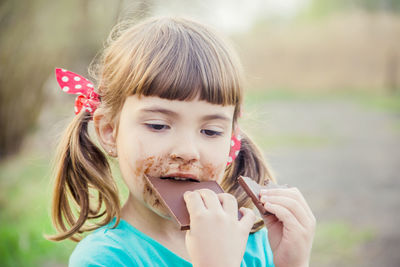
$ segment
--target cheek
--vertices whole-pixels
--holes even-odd
[[[120,137],[118,141],[118,158],[120,165],[129,166],[130,171],[132,171],[136,176],[140,176],[144,173],[148,173],[148,171],[160,167],[158,158],[163,148],[161,147],[153,141],[149,141],[147,137],[139,132],[132,132],[133,134],[128,135]],[[137,136],[141,136],[141,139],[137,138]]]
[[[221,165],[221,164],[226,166],[226,164],[228,160],[229,154],[231,147],[231,137],[227,138],[217,146],[212,147],[212,152],[211,152],[213,156],[214,157],[213,162],[219,165]]]
[[[230,139],[226,140],[218,146],[210,146],[208,150],[206,155],[204,155],[202,162],[203,162],[202,177],[206,180],[214,180],[218,181],[222,180],[223,175],[227,166],[228,159],[230,148]]]
[[[168,164],[168,160],[164,157],[160,157],[150,156],[151,157],[144,158],[140,158],[135,161],[135,174],[137,177],[141,177],[145,174],[151,176],[161,176],[168,173],[170,169],[170,164]]]
[[[214,165],[216,164],[208,163],[210,164],[205,164],[202,170],[202,174],[201,175],[203,180],[213,180],[219,182],[222,180],[222,177],[224,173],[226,165],[226,163],[224,164]]]

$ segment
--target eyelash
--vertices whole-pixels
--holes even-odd
[[[203,133],[210,137],[221,136],[222,134],[222,132],[211,130],[204,129],[200,131],[202,132],[200,133]]]
[[[145,124],[146,127],[153,131],[159,132],[171,128],[167,125],[161,124]],[[199,131],[209,137],[221,136],[224,133],[217,131],[205,129],[201,129],[203,130]]]
[[[157,131],[161,131],[166,129],[170,129],[171,128],[167,125],[161,124],[145,124],[147,128],[148,127],[150,130]]]

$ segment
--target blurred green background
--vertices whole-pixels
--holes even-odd
[[[54,68],[62,67],[88,77],[87,68],[93,58],[102,47],[113,25],[124,18],[139,20],[152,15],[181,15],[196,19],[216,28],[231,39],[243,62],[247,78],[244,116],[241,121],[242,126],[261,147],[279,182],[299,187],[316,215],[318,223],[310,266],[400,266],[399,196],[400,176],[400,0],[257,0],[241,1],[181,0],[165,1],[157,0],[135,1],[78,0],[62,1],[39,0],[23,1],[2,0],[0,4],[0,266],[65,266],[75,243],[68,241],[54,243],[46,240],[42,235],[54,233],[49,216],[51,193],[51,163],[57,141],[63,129],[73,116],[73,97],[60,92],[54,77]]]

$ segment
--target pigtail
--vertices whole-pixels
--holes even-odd
[[[254,208],[254,204],[237,182],[237,178],[241,175],[254,179],[258,184],[263,185],[266,180],[276,181],[271,172],[268,168],[261,152],[258,148],[242,130],[240,134],[242,136],[240,152],[235,160],[228,167],[225,172],[225,177],[221,185],[224,191],[234,195],[237,199],[239,207],[243,207]],[[263,220],[258,220],[254,225],[251,232],[255,232],[259,230],[263,227]]]
[[[68,238],[74,241],[78,241],[81,239],[80,234],[86,231],[90,231],[108,223],[116,216],[117,217],[116,226],[119,222],[120,214],[120,205],[118,195],[117,187],[112,177],[110,166],[105,155],[90,139],[88,131],[88,125],[92,115],[86,112],[80,112],[73,120],[66,130],[58,147],[56,161],[52,205],[52,219],[53,223],[59,234],[47,237],[49,240],[58,241]],[[85,222],[94,218],[96,222],[90,226],[85,226]],[[104,203],[104,209],[102,209]],[[96,220],[102,218],[102,220]]]

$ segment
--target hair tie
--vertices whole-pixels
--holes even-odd
[[[241,140],[242,138],[240,134],[233,134],[231,138],[231,146],[228,160],[227,165],[229,165],[235,160],[238,155],[240,151],[241,145]],[[238,130],[234,132],[238,132]]]
[[[57,81],[59,85],[63,91],[69,94],[76,94],[78,95],[75,100],[75,107],[74,105],[75,114],[79,114],[82,109],[83,109],[91,114],[96,110],[100,103],[100,98],[98,94],[94,92],[93,83],[81,76],[70,71],[60,68],[56,68],[55,72]]]

